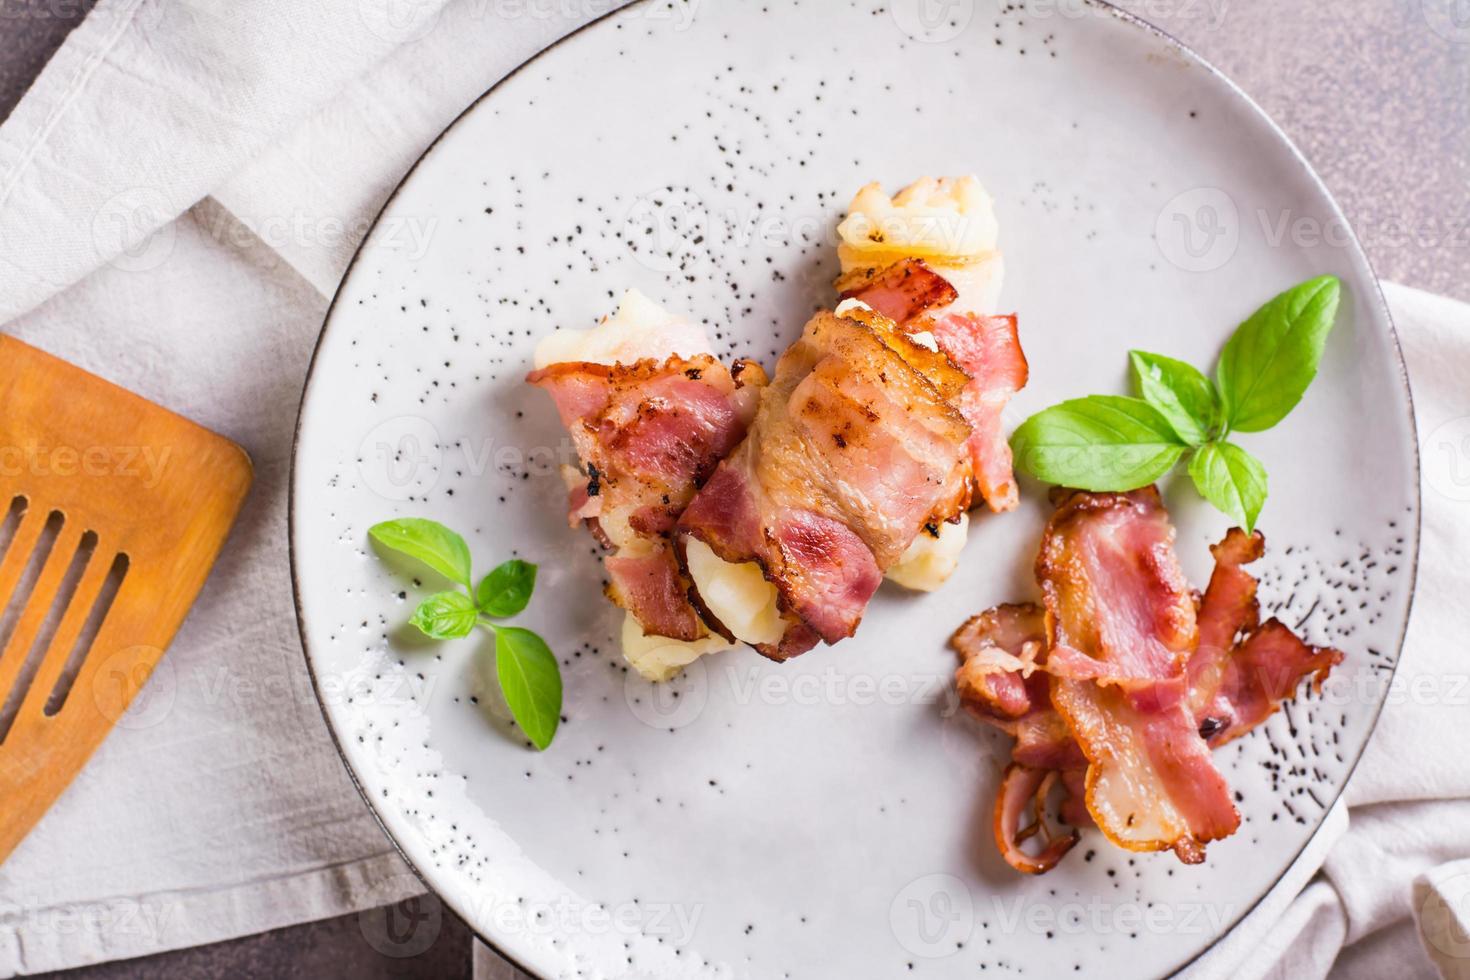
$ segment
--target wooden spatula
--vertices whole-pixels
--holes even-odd
[[[233,443],[88,373],[12,339],[0,335],[0,861],[4,860],[69,784],[142,688],[185,618],[223,544],[251,483],[249,458]]]

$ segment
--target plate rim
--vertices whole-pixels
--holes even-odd
[[[1258,909],[1314,842],[1345,793],[1379,726],[1390,686],[1397,677],[1417,597],[1423,519],[1422,450],[1412,386],[1395,322],[1370,256],[1330,188],[1288,134],[1260,104],[1226,74],[1188,44],[1158,26],[1106,0],[1082,0],[1089,7],[1153,36],[1214,78],[1264,124],[1304,172],[1348,234],[1349,252],[1361,261],[1368,274],[1372,300],[1384,318],[1405,399],[1412,452],[1414,484],[1413,556],[1409,563],[1408,596],[1393,663],[1364,740],[1316,827],[1272,882],[1219,936],[1192,956],[1169,969],[1165,977],[1176,977],[1219,946]],[[563,44],[638,5],[659,0],[630,0],[559,36],[496,81],[457,114],[422,151],[379,207],[344,271],[327,308],[308,364],[293,430],[288,477],[287,520],[289,566],[297,632],[316,702],[343,767],[374,819],[406,866],[426,889],[456,914],[475,938],[528,977],[553,980],[526,966],[494,939],[486,935],[458,903],[445,895],[410,857],[359,778],[327,705],[307,636],[296,541],[300,447],[307,404],[313,389],[320,356],[339,303],[375,230],[406,187],[449,134],[495,92]]]

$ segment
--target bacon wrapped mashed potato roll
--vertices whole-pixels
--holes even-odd
[[[711,629],[730,639],[747,641],[771,659],[785,660],[805,652],[819,642],[835,643],[853,634],[885,571],[900,563],[920,536],[962,519],[972,496],[967,446],[971,428],[957,406],[970,379],[945,355],[916,342],[889,319],[858,306],[841,313],[820,312],[779,361],[773,382],[762,391],[760,408],[743,442],[719,467],[680,518],[675,541],[693,584],[692,596]],[[705,574],[729,565],[741,567],[750,584],[731,604]],[[753,607],[757,575],[764,580],[766,601]]]
[[[608,597],[628,612],[622,637],[625,657],[650,680],[666,680],[701,655],[728,648],[732,644],[709,631],[687,598],[688,587],[671,548],[670,535],[685,507],[722,458],[740,442],[754,414],[765,374],[757,363],[741,360],[729,369],[714,356],[704,329],[685,318],[675,316],[637,291],[629,291],[616,312],[588,331],[557,331],[539,345],[528,382],[549,392],[578,451],[580,466],[564,468],[572,525],[584,524],[610,553],[605,559]]]
[[[835,284],[846,302],[859,302],[892,319],[917,340],[943,352],[971,378],[960,407],[972,427],[970,442],[975,497],[997,512],[1013,509],[1020,501],[1002,414],[1011,397],[1027,383],[1029,371],[1020,343],[1016,316],[995,315],[1005,271],[992,199],[975,176],[920,179],[890,198],[877,183],[868,185],[857,193],[839,230],[842,275]],[[943,536],[918,539],[912,554],[888,572],[891,579],[910,589],[934,591],[953,573],[967,538],[969,521],[948,526]]]

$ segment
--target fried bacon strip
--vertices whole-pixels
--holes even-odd
[[[1052,789],[1062,778],[1062,772],[1034,768],[1012,763],[1005,772],[996,802],[994,814],[994,832],[1003,857],[1011,866],[1024,873],[1041,874],[1053,868],[1080,839],[1080,832],[1075,828],[1069,831],[1053,830],[1046,820],[1045,811]],[[1043,845],[1036,856],[1029,856],[1020,846],[1032,836],[1040,836]],[[1022,825],[1028,810],[1032,813],[1031,823]]]
[[[1264,555],[1265,539],[1259,532],[1249,535],[1237,528],[1230,531],[1225,540],[1211,548],[1217,564],[1199,610],[1200,643],[1189,664],[1189,699],[1200,735],[1216,748],[1250,731],[1278,710],[1281,702],[1292,696],[1302,680],[1310,674],[1318,691],[1332,669],[1344,659],[1338,650],[1308,646],[1277,618],[1260,624],[1255,579],[1241,568]]]
[[[951,646],[959,653],[962,663],[955,677],[962,700],[971,713],[1016,739],[1013,761],[1031,768],[1048,770],[1085,769],[1086,760],[1050,699],[1050,679],[1046,671],[1047,641],[1044,610],[1034,604],[1002,605],[972,618],[951,638]]]
[[[756,645],[761,654],[780,661],[804,653],[820,641],[832,644],[853,634],[886,569],[896,563],[924,527],[956,519],[970,506],[969,463],[965,448],[972,430],[957,406],[969,379],[943,355],[915,343],[883,316],[858,308],[848,316],[820,312],[781,359],[745,440],[718,468],[679,520],[676,542],[699,539],[726,563],[757,562],[775,588],[785,629],[779,641]],[[695,587],[692,591],[712,630],[731,638],[700,600]]]
[[[1067,794],[1061,808],[1063,821],[1076,826],[1086,822],[1086,812],[1080,805],[1080,780],[1087,762],[1049,698],[1049,677],[1044,668],[1046,645],[1045,614],[1039,606],[1026,604],[1000,606],[972,618],[950,639],[962,662],[956,676],[961,700],[972,714],[1016,739],[1012,763],[1006,771],[994,810],[994,831],[997,844],[1005,860],[1023,873],[1040,874],[1054,866],[1079,839],[1078,833],[1052,833],[1045,818],[1047,799],[1060,776]],[[1029,856],[1020,845],[1039,832],[1045,843],[1039,855]],[[1033,815],[1030,823],[1023,827],[1028,808]]]
[[[1054,701],[1089,761],[1086,787],[1088,810],[1107,837],[1126,849],[1144,851],[1172,848],[1187,864],[1202,861],[1204,843],[1231,835],[1240,823],[1226,782],[1215,767],[1207,744],[1200,738],[1186,699],[1185,669],[1199,637],[1193,598],[1173,550],[1174,533],[1155,488],[1124,494],[1064,494],[1045,534],[1036,572],[1047,610]]]
[[[1004,426],[1003,413],[1011,398],[1026,386],[1030,370],[1019,340],[1017,317],[948,313],[930,322],[930,330],[937,344],[971,379],[961,400],[961,411],[973,427],[969,447],[977,496],[982,497],[994,513],[1014,510],[1019,504],[1019,490],[1015,479],[1013,457]]]
[[[1061,820],[1076,827],[1091,817],[1114,843],[1132,850],[1172,849],[1187,864],[1203,860],[1204,844],[1233,832],[1239,820],[1209,751],[1263,723],[1308,675],[1319,685],[1343,656],[1339,651],[1309,647],[1276,619],[1260,625],[1255,580],[1241,568],[1264,554],[1264,538],[1234,529],[1212,550],[1217,566],[1198,610],[1173,553],[1173,532],[1155,489],[1125,494],[1061,493],[1036,566],[1047,606],[1002,606],[970,619],[950,641],[962,658],[956,681],[964,703],[973,713],[1018,739],[996,806],[996,844],[1011,865],[1028,874],[1046,871],[1071,847],[1067,837],[1044,829],[1045,773],[1055,773],[1065,788]],[[1046,843],[1038,856],[1029,855],[1019,846],[1031,834],[1041,832]],[[1029,795],[1035,818],[1022,828]]]
[[[937,345],[970,379],[959,407],[972,428],[970,451],[977,498],[984,499],[995,513],[1014,509],[1019,502],[1011,451],[1004,431],[1002,413],[1012,397],[1026,385],[1030,372],[1019,339],[1016,316],[991,316],[951,309],[959,294],[952,285],[920,259],[910,257],[885,269],[854,272],[838,280],[837,286],[844,299],[856,299],[899,324],[906,332],[930,334]]]
[[[708,354],[614,365],[579,362],[557,363],[531,373],[526,380],[550,393],[578,451],[583,469],[569,473],[571,524],[584,523],[613,554],[606,559],[609,598],[633,614],[646,634],[693,641],[709,634],[686,597],[686,587],[669,539],[678,517],[720,460],[740,442],[754,413],[765,375],[757,363],[741,361],[731,370]]]
[[[917,323],[925,314],[955,304],[959,293],[948,280],[934,271],[921,259],[909,258],[884,268],[856,270],[839,278],[835,285],[843,300],[856,299],[902,327]]]

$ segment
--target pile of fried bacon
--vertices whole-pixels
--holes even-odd
[[[1111,842],[1132,851],[1172,850],[1185,864],[1201,863],[1207,843],[1232,835],[1241,823],[1228,786],[1212,759],[1213,750],[1259,726],[1310,676],[1319,687],[1343,655],[1335,650],[1310,647],[1276,618],[1261,623],[1256,580],[1242,567],[1262,557],[1265,538],[1234,529],[1212,551],[1216,565],[1203,597],[1191,589],[1176,558],[1172,526],[1155,487],[1127,493],[1053,492],[1056,511],[1047,527],[1035,568],[1044,604],[1002,605],[972,618],[951,639],[963,662],[956,677],[963,702],[976,715],[1017,739],[995,807],[994,833],[1003,857],[1017,870],[1038,875],[1052,868],[1078,840],[1077,828],[1093,821]],[[1074,829],[1063,831],[1046,820],[1053,789],[1060,791],[1059,817]]]

